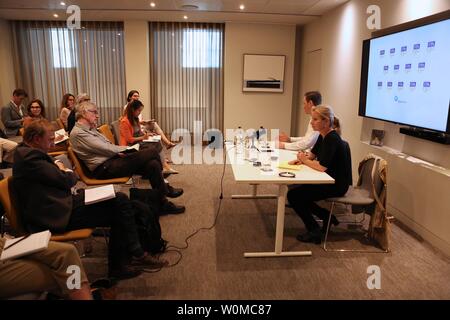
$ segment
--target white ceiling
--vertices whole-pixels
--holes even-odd
[[[0,0],[0,18],[11,20],[64,20],[69,16],[66,12],[66,7],[72,4],[78,5],[81,9],[81,19],[87,21],[91,20],[100,21],[108,20],[112,21],[131,20],[170,21],[184,21],[183,16],[188,15],[188,21],[215,22],[254,22],[296,24],[304,24],[332,9],[348,1],[349,0],[152,0],[50,0]],[[184,9],[182,5],[196,5],[198,9]],[[242,4],[246,6],[242,12],[238,7]],[[60,1],[65,1],[66,6],[61,6]],[[52,17],[54,13],[59,14],[59,18]],[[157,6],[151,7],[150,2],[154,2]]]

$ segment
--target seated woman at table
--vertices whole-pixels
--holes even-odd
[[[339,123],[331,107],[322,105],[312,109],[312,119],[311,123],[314,130],[320,133],[317,141],[310,153],[299,152],[297,156],[297,160],[291,161],[290,164],[303,164],[321,172],[325,172],[336,180],[334,184],[310,185],[300,185],[293,188],[288,192],[287,196],[290,204],[303,221],[307,230],[306,234],[299,234],[296,239],[303,242],[313,242],[320,245],[322,238],[322,233],[324,229],[321,230],[313,215],[314,214],[323,220],[323,228],[326,226],[329,218],[329,211],[317,205],[316,201],[322,200],[331,197],[336,197],[343,196],[348,190],[351,173],[348,169],[352,167],[348,162],[350,161],[347,150],[339,134],[336,132],[335,127],[340,128]],[[339,223],[335,216],[331,216],[331,223],[336,226]]]
[[[156,144],[161,144],[161,142],[150,142],[148,143],[142,142],[152,136],[156,136],[156,133],[142,132],[139,117],[144,107],[141,101],[137,100],[131,100],[127,105],[124,116],[120,117],[120,146],[129,146],[139,142],[141,148],[145,148],[154,146]],[[161,150],[160,153],[161,161],[163,165],[163,174],[177,174],[178,172],[170,167],[167,162],[165,158],[164,152],[162,151],[162,147],[158,146]]]

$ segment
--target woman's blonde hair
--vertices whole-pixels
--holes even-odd
[[[334,129],[340,136],[341,134],[341,128],[339,119],[335,116],[334,112],[331,106],[325,105],[321,105],[312,108],[312,112],[317,112],[320,116],[322,119],[326,119],[330,121],[330,127]]]

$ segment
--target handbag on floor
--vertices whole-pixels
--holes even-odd
[[[162,253],[166,250],[167,242],[162,238],[161,231],[161,227],[159,222],[159,218],[151,208],[145,203],[141,201],[137,200],[131,200],[132,205],[135,210],[135,215],[136,225],[141,245],[143,250],[148,252],[152,254]]]

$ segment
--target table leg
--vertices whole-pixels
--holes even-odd
[[[257,194],[257,184],[252,184],[252,194],[248,195],[232,195],[232,199],[272,199],[277,198],[277,195],[274,194],[260,195]]]
[[[276,224],[275,245],[275,251],[273,252],[248,253],[244,253],[244,257],[250,258],[253,257],[271,257],[294,256],[311,256],[313,252],[309,251],[285,252],[282,251],[283,245],[284,228],[285,208],[287,189],[287,185],[279,185],[278,199],[277,206],[277,220]]]

